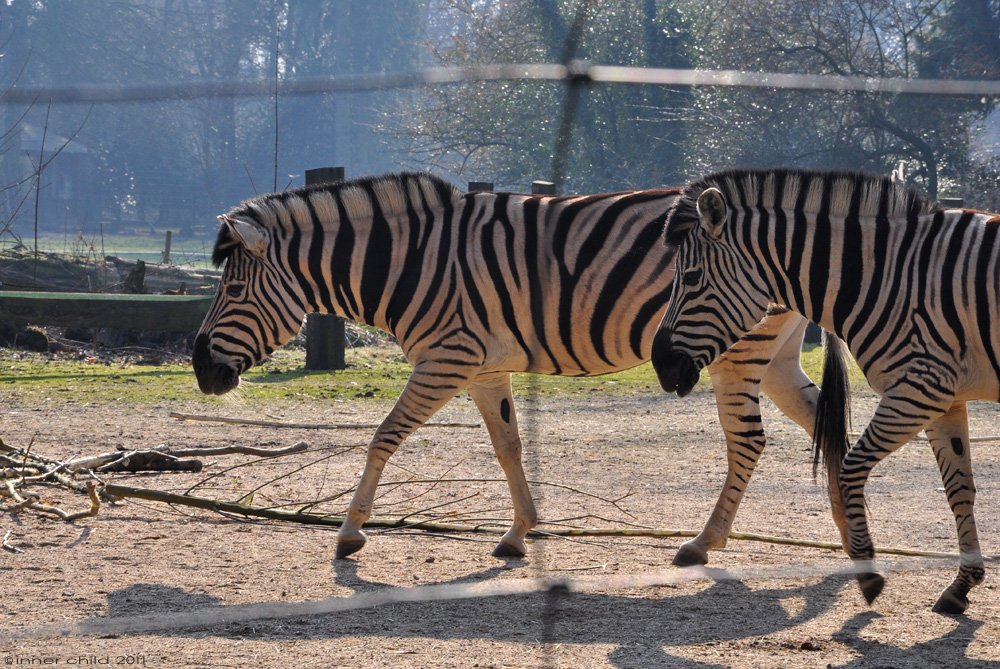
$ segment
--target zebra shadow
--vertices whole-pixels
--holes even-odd
[[[468,599],[396,602],[345,612],[280,617],[224,623],[226,607],[215,597],[161,585],[139,584],[108,594],[108,618],[91,618],[83,626],[97,628],[116,619],[176,611],[182,625],[187,613],[210,621],[217,610],[219,623],[156,631],[157,635],[202,637],[206,634],[248,641],[330,639],[358,636],[451,641],[522,643],[535,648],[540,640],[555,648],[559,644],[614,645],[606,660],[617,667],[721,667],[667,653],[668,647],[741,640],[769,635],[813,619],[829,611],[839,589],[854,581],[839,573],[802,587],[752,589],[736,580],[717,580],[700,592],[677,594],[680,588],[665,586],[638,596],[617,593],[547,592]],[[335,561],[335,582],[358,593],[377,592],[393,586],[359,577],[357,561]],[[497,580],[516,567],[508,563],[434,585],[471,584]]]
[[[863,669],[875,666],[898,666],[897,663],[903,663],[907,666],[934,667],[965,667],[1000,668],[1000,660],[971,660],[964,655],[976,633],[985,623],[962,616],[955,616],[956,627],[943,635],[904,649],[861,637],[860,633],[868,625],[882,616],[878,612],[866,611],[857,614],[843,624],[841,629],[832,635],[832,639],[856,650],[860,657],[844,664],[830,665],[831,669]]]

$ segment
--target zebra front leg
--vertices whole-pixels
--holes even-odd
[[[514,507],[514,521],[512,527],[503,536],[493,552],[495,557],[522,557],[526,552],[525,538],[528,532],[537,522],[537,514],[530,492],[522,464],[522,445],[519,435],[511,388],[511,374],[504,373],[476,378],[468,390],[483,417],[499,462],[505,474]]]
[[[707,565],[709,550],[725,547],[737,512],[750,479],[766,443],[760,412],[759,397],[760,380],[767,366],[770,351],[765,355],[758,346],[742,340],[709,366],[719,419],[727,441],[727,474],[723,488],[707,523],[697,537],[682,544],[672,561],[675,566]],[[767,340],[767,347],[774,347],[774,337]]]
[[[914,437],[929,424],[945,413],[945,408],[935,408],[942,403],[947,407],[952,399],[930,394],[930,389],[922,384],[920,378],[909,378],[899,382],[893,389],[884,395],[863,434],[847,454],[841,464],[839,479],[848,522],[847,552],[854,562],[857,581],[866,600],[870,605],[884,588],[884,578],[873,569],[874,548],[868,527],[864,487],[871,471],[876,464]]]
[[[803,337],[808,322],[801,316],[777,305],[771,305],[765,319],[708,367],[712,380],[720,422],[726,435],[728,468],[725,484],[711,516],[702,532],[694,539],[683,544],[672,562],[679,567],[708,563],[708,550],[725,547],[740,503],[765,444],[759,401],[760,390],[764,389],[787,416],[812,433],[818,389],[803,371],[799,362]]]
[[[965,402],[956,402],[946,414],[934,422],[926,431],[940,469],[949,505],[954,515],[959,539],[960,561],[959,573],[954,581],[941,595],[933,607],[934,612],[953,614],[962,614],[969,606],[968,591],[984,581],[985,567],[980,548],[974,514],[975,489],[969,445],[967,408]]]
[[[394,407],[378,427],[369,445],[364,470],[348,509],[347,516],[337,535],[336,558],[344,558],[360,550],[368,539],[361,528],[370,516],[379,479],[387,461],[406,437],[422,425],[445,404],[468,385],[469,379],[464,370],[456,371],[453,366],[431,363],[417,363]]]

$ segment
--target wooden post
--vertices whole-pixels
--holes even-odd
[[[172,237],[172,231],[166,231],[165,243],[165,247],[162,260],[163,264],[169,264],[170,260],[170,253]]]
[[[312,185],[342,181],[345,179],[345,167],[325,167],[321,168],[310,169],[305,171],[305,185]]]
[[[819,344],[822,340],[822,328],[813,322],[808,322],[804,336],[803,343],[810,344]]]
[[[535,195],[556,195],[556,190],[554,182],[537,180],[532,182],[531,187],[531,193]]]
[[[468,185],[468,191],[471,192],[479,191],[482,192],[491,192],[494,190],[494,186],[493,182],[477,181],[470,181]]]
[[[306,320],[306,370],[337,370],[346,368],[345,358],[346,340],[344,319],[330,314],[311,313]],[[307,170],[305,174],[306,185],[315,185],[343,180],[345,176],[345,167],[327,167]]]

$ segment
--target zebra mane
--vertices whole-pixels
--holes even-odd
[[[697,198],[705,190],[713,186],[721,191],[729,208],[756,207],[818,213],[829,190],[828,215],[843,216],[848,214],[855,194],[860,191],[859,216],[873,217],[883,213],[891,219],[913,213],[922,214],[935,212],[938,207],[937,202],[924,196],[913,188],[892,180],[891,176],[855,171],[825,171],[779,168],[775,169],[729,169],[710,174],[688,184],[669,210],[664,231],[664,242],[670,246],[678,246],[698,224]]]
[[[339,218],[341,211],[356,219],[372,216],[375,204],[383,215],[389,216],[405,212],[411,204],[411,195],[418,192],[428,206],[442,205],[461,197],[461,192],[452,184],[434,175],[424,172],[402,172],[356,178],[338,182],[300,187],[247,199],[227,213],[227,217],[248,222],[266,230],[283,230],[295,224],[296,215],[311,211],[325,212],[329,218]],[[220,267],[232,254],[240,243],[233,236],[228,225],[222,223],[219,229],[212,255],[213,266]]]

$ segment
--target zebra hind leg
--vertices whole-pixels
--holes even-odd
[[[525,538],[528,532],[537,522],[537,513],[531,496],[522,463],[522,444],[520,439],[511,390],[511,377],[509,373],[476,378],[469,388],[469,392],[483,417],[499,462],[505,474],[510,492],[514,509],[514,524],[503,536],[493,552],[494,557],[522,557],[526,552]]]
[[[973,511],[976,491],[973,477],[969,443],[966,403],[955,403],[947,413],[928,427],[927,433],[939,466],[949,505],[954,515],[959,540],[960,564],[958,576],[940,596],[933,608],[935,612],[949,614],[963,614],[969,605],[968,592],[984,580],[985,570]]]
[[[338,533],[336,555],[339,560],[361,550],[368,539],[361,528],[370,516],[379,479],[387,461],[406,437],[422,425],[452,398],[467,387],[470,379],[465,369],[457,369],[452,365],[429,362],[416,364],[414,369],[394,407],[378,427],[369,445],[364,470],[349,506],[345,520]]]
[[[847,552],[854,563],[857,582],[866,601],[870,604],[878,597],[884,586],[884,578],[874,570],[873,563],[875,549],[869,532],[864,487],[872,469],[880,461],[916,436],[919,432],[943,415],[951,402],[951,396],[938,395],[938,388],[922,384],[920,378],[915,374],[897,384],[894,389],[883,396],[869,424],[860,438],[846,455],[841,464],[839,478],[848,524]]]

